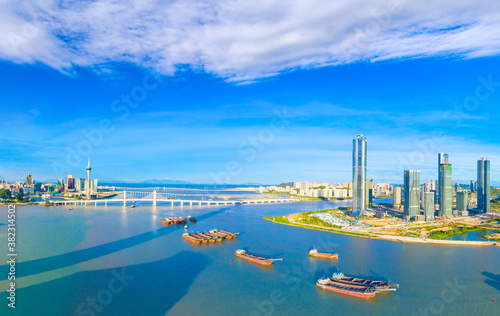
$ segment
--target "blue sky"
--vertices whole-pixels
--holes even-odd
[[[229,182],[234,183],[278,183],[284,181],[350,182],[352,139],[359,132],[368,138],[368,176],[379,182],[401,183],[404,168],[422,170],[422,180],[436,178],[438,151],[449,153],[455,181],[465,182],[475,178],[476,160],[485,155],[492,160],[492,180],[500,180],[495,161],[500,159],[498,140],[500,88],[500,48],[497,4],[493,1],[483,8],[468,1],[458,4],[449,1],[447,9],[425,8],[402,2],[402,9],[389,12],[387,3],[376,1],[348,19],[341,18],[347,7],[328,5],[322,10],[292,1],[287,10],[277,1],[266,4],[267,11],[241,0],[227,2],[199,1],[188,4],[174,1],[167,5],[150,2],[133,2],[132,9],[105,1],[57,6],[28,6],[15,9],[9,1],[0,4],[0,33],[24,39],[18,46],[0,44],[0,114],[2,118],[0,176],[9,180],[22,179],[29,170],[38,179],[53,179],[67,175],[84,176],[87,156],[91,156],[94,176],[102,180],[138,180],[156,178],[180,179],[197,183]],[[360,41],[356,30],[374,23],[381,28]],[[130,25],[127,18],[141,16],[139,25]],[[171,10],[184,13],[181,18]],[[390,17],[386,24],[380,16]],[[30,25],[36,32],[28,32]]]

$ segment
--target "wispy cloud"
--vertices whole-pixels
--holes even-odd
[[[500,3],[495,0],[476,1],[472,0],[413,1],[343,0],[334,1],[314,0],[307,1],[261,0],[248,1],[208,0],[149,1],[145,0],[116,1],[112,0],[62,2],[50,0],[30,0],[21,2],[5,0],[0,2],[0,58],[18,63],[41,63],[68,73],[74,71],[74,66],[88,67],[98,72],[106,73],[113,69],[108,62],[127,62],[165,74],[172,74],[187,67],[214,74],[232,82],[249,82],[299,68],[311,68],[365,61],[438,56],[453,56],[468,58],[496,55],[500,52]]]

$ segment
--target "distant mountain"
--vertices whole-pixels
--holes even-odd
[[[148,180],[147,180],[139,182],[137,183],[152,184],[193,184],[190,182],[180,180],[166,179],[150,179]]]
[[[175,180],[166,178],[164,179],[151,179],[140,181],[142,180],[103,180],[99,183],[108,184],[160,184],[193,184],[190,182],[179,180]]]

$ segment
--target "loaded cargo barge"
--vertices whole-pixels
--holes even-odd
[[[359,285],[351,285],[335,282],[330,279],[326,278],[321,278],[316,282],[317,287],[327,290],[343,294],[359,297],[366,298],[366,299],[375,297],[378,292],[374,287],[370,287]]]
[[[368,298],[374,297],[378,293],[382,291],[395,291],[400,285],[381,281],[375,281],[345,276],[341,273],[334,273],[332,278],[321,278],[317,281],[316,285],[321,288],[332,291],[353,296]]]
[[[210,242],[211,243],[220,242],[226,239],[232,239],[237,237],[238,233],[232,233],[223,231],[215,230],[211,230],[210,232],[198,233],[192,233],[190,234],[186,233],[182,235],[183,238],[195,244],[206,243]]]
[[[167,218],[159,220],[159,222],[166,226],[171,225],[183,225],[187,223],[187,220],[180,217],[179,218],[175,217],[174,218],[170,217],[171,218]]]
[[[309,251],[309,256],[313,257],[329,259],[338,259],[339,255],[336,253],[320,253],[315,249],[313,249]]]
[[[272,259],[259,256],[247,253],[244,249],[239,249],[235,251],[235,255],[240,258],[245,259],[252,262],[263,265],[271,265],[274,261],[283,260],[281,259]]]
[[[331,278],[334,279],[338,282],[345,284],[360,285],[367,286],[371,286],[375,287],[378,291],[396,291],[396,290],[399,286],[399,284],[388,283],[388,282],[368,280],[359,278],[349,277],[345,276],[341,273],[333,275],[335,276]]]

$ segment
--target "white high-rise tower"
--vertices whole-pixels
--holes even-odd
[[[88,160],[88,165],[86,169],[87,170],[87,174],[86,189],[85,187],[87,199],[90,200],[91,196],[91,192],[90,175],[91,170],[90,163],[90,157]]]

